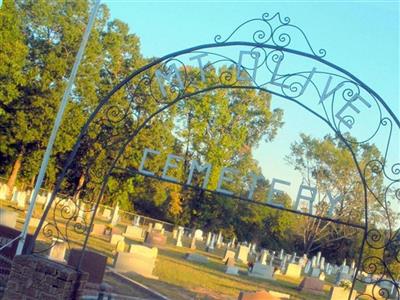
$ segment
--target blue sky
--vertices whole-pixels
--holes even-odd
[[[259,17],[265,12],[272,14],[280,12],[283,17],[287,16],[291,18],[291,23],[300,26],[304,31],[315,48],[325,48],[327,52],[326,59],[351,72],[376,91],[398,115],[400,115],[399,94],[399,1],[393,1],[190,1],[132,1],[110,0],[104,1],[110,9],[112,17],[120,19],[129,24],[130,30],[141,38],[141,52],[147,57],[160,56],[195,45],[212,42],[216,34],[227,35],[238,25],[248,19]],[[283,156],[288,153],[289,144],[294,141],[300,132],[321,136],[328,133],[327,129],[316,125],[313,119],[293,105],[285,105],[285,125],[274,142],[261,145],[255,153],[263,169],[264,175],[268,178],[276,177],[293,182],[292,186],[287,191],[294,197],[301,178],[283,162]],[[394,159],[400,155],[398,151],[391,154]]]

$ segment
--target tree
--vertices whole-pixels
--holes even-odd
[[[16,1],[16,8],[13,12],[17,21],[22,39],[16,38],[22,42],[27,50],[27,59],[23,62],[23,81],[19,81],[17,91],[3,103],[7,108],[0,121],[2,130],[2,142],[1,155],[7,158],[12,164],[8,185],[11,190],[19,173],[22,175],[22,181],[32,181],[39,168],[40,163],[66,83],[67,78],[74,61],[88,16],[89,6],[88,2],[84,0],[69,2],[59,1]],[[63,123],[58,135],[54,148],[47,175],[48,184],[53,181],[57,168],[57,156],[69,151],[76,136],[85,119],[85,113],[77,96],[84,97],[89,95],[85,93],[74,93],[64,117],[74,121]],[[87,64],[92,64],[97,57],[90,51],[97,48],[92,44],[96,42],[96,33],[90,40],[85,60]],[[20,61],[20,54],[25,52],[13,51],[10,55],[10,60]],[[5,83],[14,79],[10,77],[0,83],[0,89],[6,89]],[[10,173],[9,166],[2,165],[2,173]],[[91,75],[81,71],[77,79]],[[86,92],[92,90],[83,88]]]
[[[24,110],[13,106],[13,102],[20,98],[22,94],[21,88],[26,84],[26,77],[24,68],[28,51],[22,31],[22,25],[18,10],[13,0],[5,0],[0,11],[0,59],[1,63],[0,68],[0,119],[5,119],[10,120],[10,116],[14,116],[22,114]],[[8,182],[9,192],[11,192],[19,171],[23,157],[23,153],[19,153],[7,146],[6,140],[5,136],[9,130],[7,122],[0,122],[0,129],[1,136],[0,147],[0,157],[3,166],[13,163],[13,167]]]
[[[343,141],[339,138],[328,135],[321,139],[311,137],[301,133],[300,140],[291,145],[291,154],[286,157],[287,162],[302,174],[304,183],[309,186],[317,188],[318,192],[313,214],[320,216],[327,216],[330,207],[329,194],[333,197],[341,197],[332,213],[332,217],[350,223],[362,224],[364,215],[364,207],[363,186],[351,153]],[[353,228],[314,218],[298,217],[299,224],[297,233],[302,236],[304,249],[306,253],[312,252],[322,247],[336,247],[342,245],[342,255],[345,249],[345,241],[355,238],[360,232]],[[350,136],[345,137],[352,142],[354,154],[360,166],[361,170],[365,169],[370,161],[382,158],[379,150],[373,145],[364,144],[360,145]],[[375,224],[382,220],[379,213],[382,209],[369,192],[368,198],[371,214],[370,223]],[[382,184],[383,180],[382,176],[378,174],[371,176],[366,173],[366,179],[370,187],[379,195],[383,192]]]

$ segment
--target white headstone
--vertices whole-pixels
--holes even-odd
[[[282,260],[283,259],[284,251],[282,248],[279,255],[279,259]]]
[[[212,234],[211,240],[210,242],[208,248],[207,246],[207,251],[211,251],[214,250],[214,246],[216,241],[216,236],[213,232]]]
[[[1,185],[0,190],[0,200],[6,200],[8,195],[9,190],[7,185],[6,184],[2,184],[4,185]]]
[[[208,232],[206,242],[206,247],[209,247],[211,242],[212,237],[212,233],[210,232]]]
[[[16,211],[8,210],[1,208],[0,209],[0,225],[3,225],[11,228],[15,228],[16,226],[18,213]]]
[[[311,261],[312,267],[315,268],[317,267],[317,257],[315,256],[314,255]]]
[[[319,251],[317,254],[317,263],[316,261],[318,267],[320,264],[321,257],[322,253]]]
[[[309,259],[306,263],[304,270],[305,274],[309,274],[310,270],[311,270],[312,264],[310,260]]]
[[[259,261],[261,264],[265,264],[266,266],[267,262],[267,259],[269,254],[268,250],[264,249],[262,249],[261,254],[259,260]]]
[[[194,236],[196,240],[203,240],[203,231],[200,229],[196,229],[194,233]]]
[[[325,269],[325,257],[321,257],[320,263],[319,266],[322,271],[326,270]]]
[[[181,227],[178,229],[177,240],[175,245],[178,247],[182,247],[182,240],[183,232],[184,232],[181,228]]]
[[[216,242],[217,249],[218,247],[219,249],[221,245],[223,240],[222,232],[220,231],[219,230],[218,236]]]
[[[141,217],[137,215],[134,216],[133,225],[138,226],[140,226],[140,221]]]
[[[112,213],[110,209],[106,208],[105,208],[103,212],[102,216],[108,220],[111,218],[111,213]]]
[[[256,247],[257,247],[256,243],[253,243],[250,248],[250,252],[252,253],[256,253]]]
[[[161,231],[163,228],[163,224],[161,223],[157,223],[159,222],[155,223],[154,227],[154,231],[155,230]]]
[[[248,260],[248,258],[249,250],[250,250],[248,246],[240,245],[236,253],[236,260],[239,260],[246,264],[247,264]]]
[[[111,225],[114,226],[118,223],[119,217],[119,205],[118,202],[113,212],[113,214],[111,220]]]
[[[66,246],[63,240],[55,239],[53,239],[53,245],[50,249],[50,252],[48,257],[53,260],[60,261],[65,261],[65,258]]]
[[[260,263],[255,263],[252,269],[248,274],[250,276],[252,276],[260,278],[272,280],[274,279],[273,276],[274,269],[273,267],[268,265],[264,265]]]

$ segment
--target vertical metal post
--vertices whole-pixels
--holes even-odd
[[[100,5],[100,0],[96,0],[95,4],[93,8],[78,51],[68,82],[67,86],[62,99],[46,149],[43,158],[38,177],[35,184],[35,187],[32,194],[30,203],[21,235],[16,252],[16,255],[21,255],[25,242],[30,219],[31,219],[37,196],[45,175],[48,163],[57,134],[59,128],[61,124],[62,119],[68,100],[83,54],[98,10]]]

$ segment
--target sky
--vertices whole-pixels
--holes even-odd
[[[110,8],[111,16],[128,23],[131,32],[140,37],[142,54],[147,57],[159,57],[169,53],[196,45],[213,42],[214,36],[218,34],[225,36],[241,23],[249,19],[259,17],[266,12],[273,14],[280,12],[281,17],[291,17],[291,23],[301,27],[314,47],[327,49],[327,54],[325,58],[355,75],[380,95],[396,114],[400,116],[399,93],[399,1],[136,1],[109,0],[104,2]],[[303,132],[321,137],[329,132],[326,127],[317,124],[316,121],[295,105],[283,104],[273,98],[273,106],[285,108],[285,124],[274,141],[270,143],[262,143],[254,153],[259,162],[266,178],[279,178],[293,183],[286,191],[292,198],[296,196],[301,177],[284,162],[284,156],[289,154],[289,145]],[[390,154],[392,159],[400,159],[399,140],[395,140],[393,145],[397,150]]]

